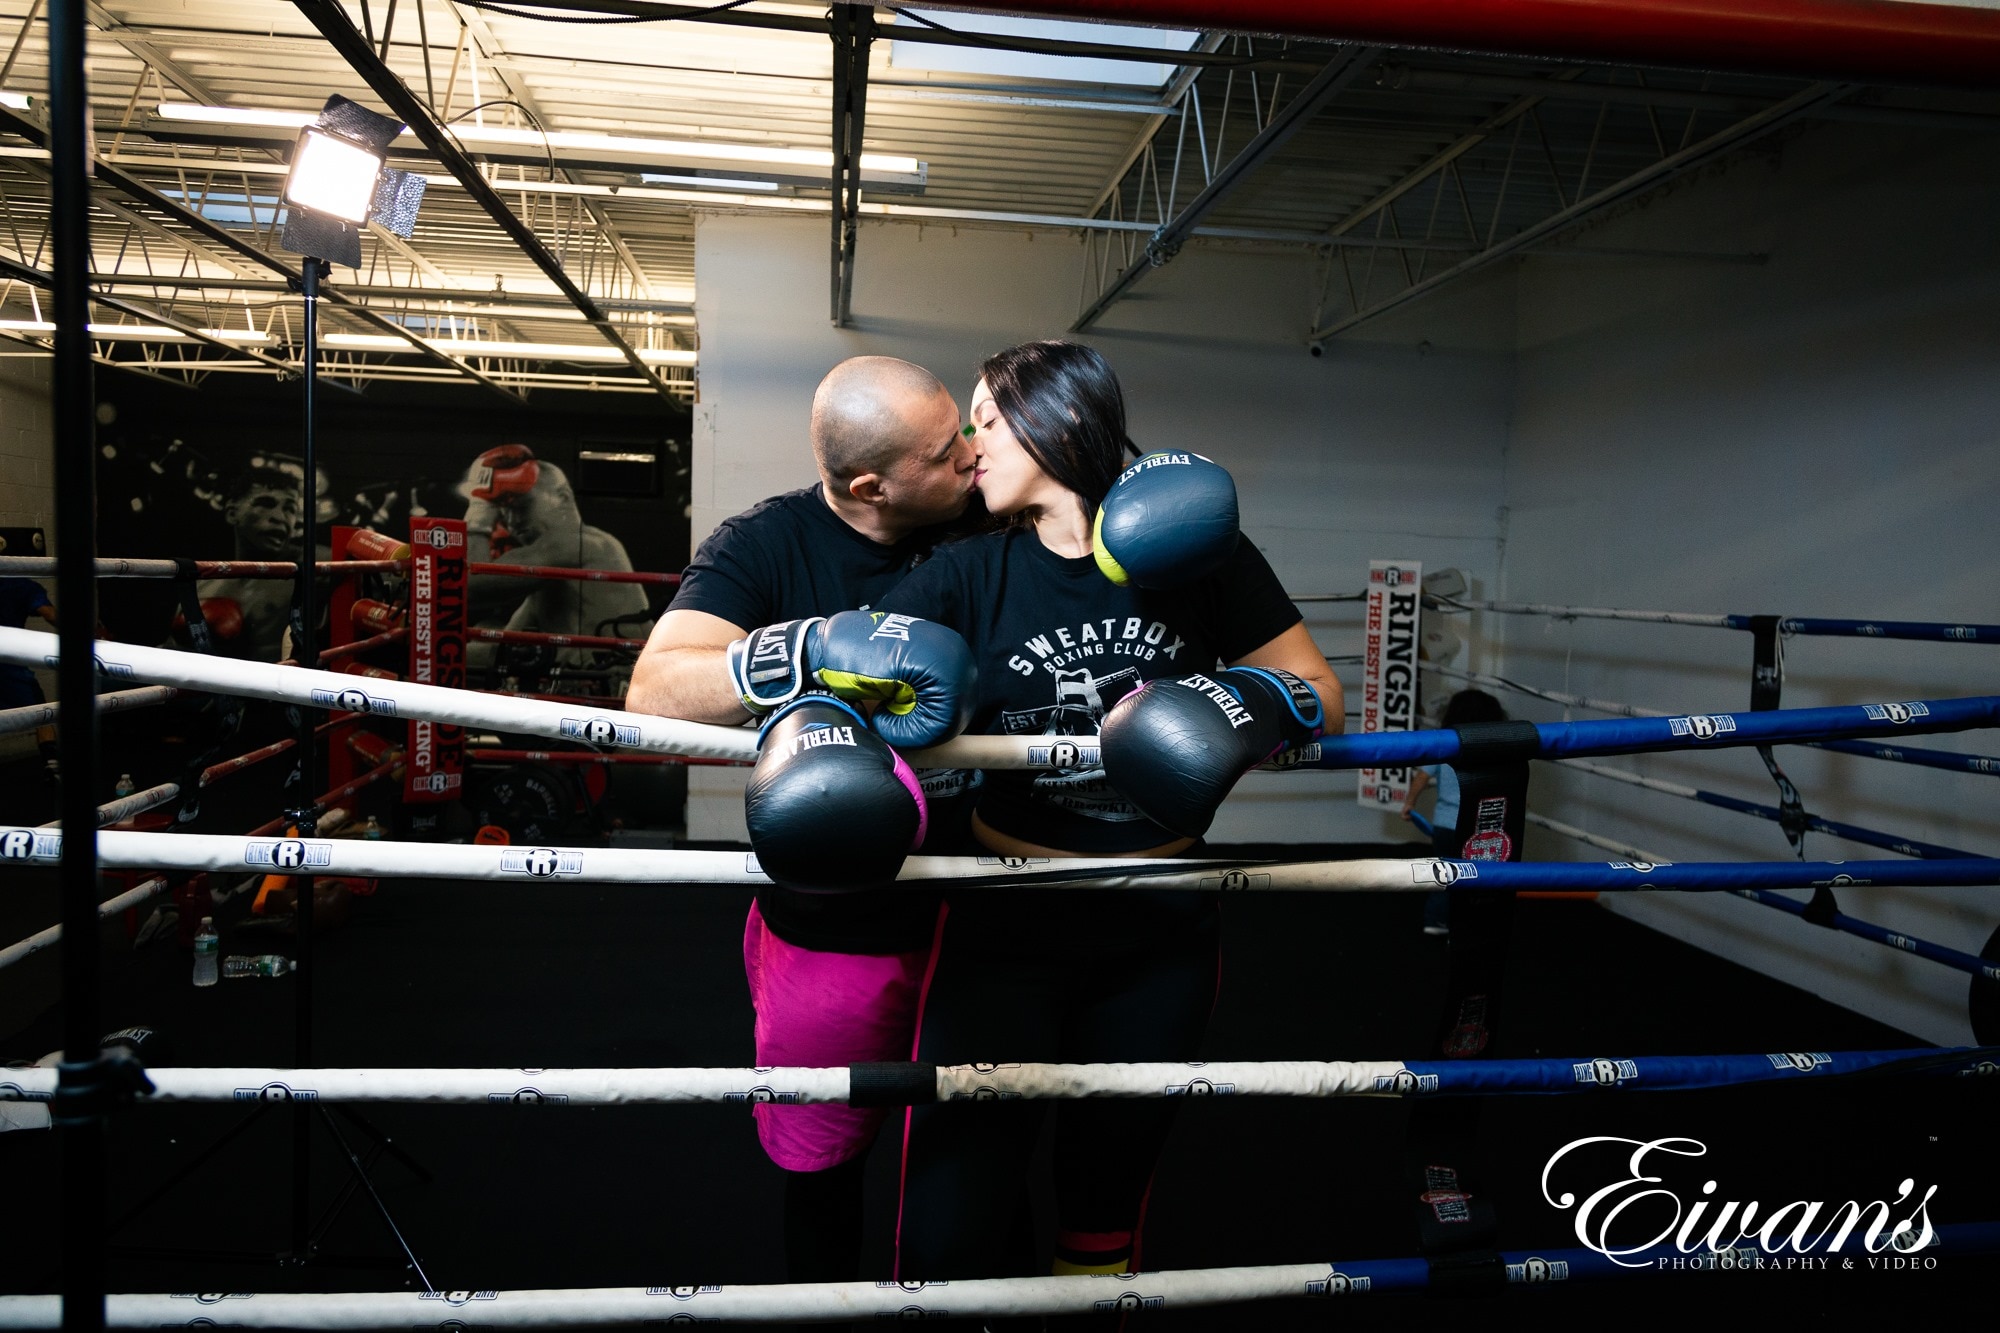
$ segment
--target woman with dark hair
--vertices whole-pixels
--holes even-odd
[[[1126,435],[1122,389],[1102,355],[1083,345],[1048,340],[1005,350],[983,363],[970,407],[976,485],[1000,529],[941,547],[875,609],[934,620],[958,630],[971,646],[979,674],[970,734],[1095,736],[1108,709],[1144,682],[1213,671],[1222,663],[1291,673],[1314,688],[1335,731],[1343,714],[1340,688],[1269,565],[1247,538],[1212,572],[1174,589],[1147,589],[1111,583],[1092,556],[1096,511],[1137,449]],[[984,889],[949,896],[923,1002],[916,1059],[938,1063],[1187,1061],[1196,1059],[1217,988],[1218,905],[1212,895],[1178,892]],[[904,1279],[959,1279],[1029,1272],[1026,1180],[1044,1110],[1033,1101],[913,1109],[907,1121],[897,1274]],[[1145,1201],[1177,1100],[1061,1102],[1056,1109],[1057,1273],[1121,1272],[1136,1268]],[[1148,820],[1093,768],[986,773],[971,824],[981,846],[1006,857],[1176,856],[1195,842]]]

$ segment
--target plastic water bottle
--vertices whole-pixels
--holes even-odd
[[[266,954],[254,956],[237,955],[223,959],[222,970],[223,975],[230,978],[259,977],[279,977],[295,970],[295,965],[291,959],[282,955]]]
[[[212,917],[203,917],[194,941],[193,983],[198,987],[214,986],[220,977],[218,971],[219,936],[214,929]]]
[[[122,773],[114,787],[114,797],[121,799],[133,795],[136,790],[136,785],[130,773]]]

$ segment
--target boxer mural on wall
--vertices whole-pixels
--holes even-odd
[[[559,566],[630,572],[632,565],[622,540],[583,520],[570,479],[559,466],[538,458],[525,444],[503,444],[478,456],[457,489],[466,500],[468,559],[524,566]],[[473,624],[510,629],[644,638],[652,626],[646,589],[632,584],[522,578],[485,574],[474,577],[469,588]],[[588,650],[563,650],[580,664],[590,657]]]
[[[289,561],[297,558],[304,520],[302,472],[295,466],[270,465],[247,470],[226,482],[222,490],[223,516],[234,534],[230,559],[253,561]],[[284,641],[294,584],[284,579],[234,578],[202,579],[195,585],[217,654],[244,660],[276,662],[284,656]]]

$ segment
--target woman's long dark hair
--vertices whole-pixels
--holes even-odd
[[[1017,440],[1046,474],[1083,499],[1086,519],[1091,519],[1121,471],[1140,451],[1127,435],[1124,401],[1118,379],[1102,355],[1089,346],[1058,340],[1024,343],[986,358],[979,371]]]

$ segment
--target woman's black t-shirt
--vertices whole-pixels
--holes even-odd
[[[1161,591],[1114,586],[1089,557],[1065,558],[1050,552],[1030,530],[1009,530],[945,543],[884,598],[877,609],[934,619],[959,631],[970,644],[979,675],[970,734],[1093,735],[1107,710],[1142,681],[1206,671],[1254,652],[1302,620],[1262,555],[1246,538],[1218,571],[1181,589]],[[955,947],[1013,957],[1089,958],[1110,950],[1144,949],[1165,938],[1214,927],[1214,895],[1181,891],[1043,890],[996,887],[949,892]],[[977,792],[978,815],[989,827],[1024,841],[1086,855],[1109,855],[1161,846],[1176,839],[1111,790],[1101,769],[1065,772],[989,771]]]
[[[943,544],[881,601],[876,609],[928,618],[958,630],[970,645],[978,671],[977,697],[969,735],[1095,735],[1107,709],[1143,681],[1203,672],[1246,656],[1302,620],[1265,559],[1246,538],[1217,571],[1180,589],[1149,590],[1113,585],[1089,558],[1054,555],[1031,530],[1011,529]],[[1156,847],[1175,840],[1175,835],[1146,819],[1105,782],[1102,769],[1066,772],[990,771],[977,801],[980,818],[997,831],[1034,844],[1087,854],[1112,854]]]

